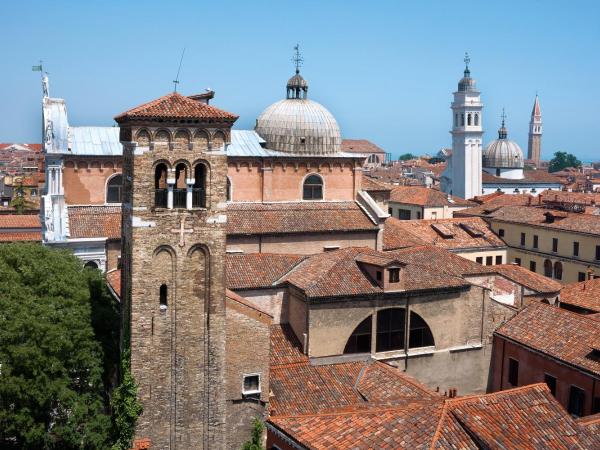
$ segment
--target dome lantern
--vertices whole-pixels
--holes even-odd
[[[524,167],[524,156],[522,150],[516,142],[508,139],[508,133],[505,124],[506,116],[503,109],[502,116],[502,124],[498,131],[498,139],[489,143],[483,153],[483,169],[493,169],[499,177],[501,175],[506,176],[505,170],[521,169],[513,174],[515,178],[522,178],[522,170]]]
[[[303,59],[299,51],[299,43],[294,47],[295,53],[292,59],[295,65],[295,75],[290,78],[287,83],[286,90],[287,88],[287,99],[307,99],[308,84],[306,80],[300,75],[300,68],[302,64]]]

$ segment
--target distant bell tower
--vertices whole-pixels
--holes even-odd
[[[529,124],[528,153],[527,158],[535,163],[536,167],[539,167],[541,155],[542,124],[541,108],[540,107],[538,94],[536,95]]]
[[[137,426],[135,438],[150,443],[151,449],[224,449],[226,444],[224,359],[225,351],[225,264],[227,159],[224,146],[230,141],[231,127],[238,117],[202,102],[175,92],[121,114],[115,118],[120,127],[120,140],[124,149],[122,218],[122,348],[130,349],[132,373],[138,385],[138,394],[144,409]]]
[[[451,182],[444,188],[447,193],[466,199],[482,194],[482,111],[483,105],[480,100],[480,92],[476,89],[475,80],[471,77],[469,68],[470,58],[465,54],[465,66],[464,75],[458,84],[458,89],[454,94],[454,100],[451,105],[453,126],[451,131],[452,137],[452,148],[451,167],[447,172]]]

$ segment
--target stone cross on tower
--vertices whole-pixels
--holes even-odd
[[[185,217],[181,218],[180,226],[179,228],[175,228],[170,230],[171,232],[180,234],[180,240],[178,245],[181,247],[185,247],[185,233],[190,234],[194,232],[194,228],[188,229],[185,228]]]

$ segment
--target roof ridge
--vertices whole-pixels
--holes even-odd
[[[529,390],[534,390],[540,388],[546,390],[550,393],[550,390],[545,382],[540,382],[504,390],[490,393],[478,394],[474,394],[466,396],[445,399],[444,402],[451,406],[458,404],[466,403],[473,400],[481,398],[494,398],[502,397],[507,395],[511,395],[514,393]]]

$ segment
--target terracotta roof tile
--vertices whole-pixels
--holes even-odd
[[[591,443],[588,436],[554,398],[545,384],[536,384],[491,394],[446,400],[446,405],[463,429],[476,438],[479,448],[500,449],[538,449],[542,448],[565,449],[587,449]]]
[[[36,241],[41,242],[42,238],[41,230],[34,232],[4,232],[0,231],[0,242],[15,242]]]
[[[563,287],[560,297],[560,303],[571,305],[598,313],[600,313],[600,277],[585,281],[569,284]]]
[[[600,235],[600,216],[586,214],[572,213],[566,213],[566,218],[560,219],[550,223],[546,221],[546,213],[557,215],[558,211],[549,209],[536,207],[518,206],[505,206],[500,208],[489,216],[492,220],[496,220],[514,223],[522,223],[552,229],[571,231],[589,234]]]
[[[514,264],[491,265],[491,269],[500,274],[535,292],[544,293],[558,293],[564,285],[556,281],[537,273],[531,271],[521,266]]]
[[[69,206],[68,211],[70,238],[96,238],[121,239],[121,206]]]
[[[361,184],[362,186],[362,190],[369,192],[387,192],[391,191],[394,187],[393,185],[390,185],[384,182],[380,181],[368,176],[363,176]]]
[[[114,269],[106,273],[106,279],[109,285],[120,300],[121,297],[121,269]]]
[[[495,334],[521,344],[556,359],[597,375],[600,375],[600,360],[590,356],[594,349],[600,349],[600,321],[556,307],[541,303],[532,303],[496,330]]]
[[[209,105],[174,92],[129,110],[115,117],[115,120],[119,123],[126,120],[133,119],[218,119],[225,121],[235,121],[238,116]]]
[[[8,229],[31,228],[41,228],[40,219],[38,215],[28,214],[0,214],[0,229]]]
[[[251,289],[271,287],[277,281],[290,271],[293,267],[307,257],[298,255],[259,253],[257,254],[228,254],[226,257],[226,267],[227,285],[229,289],[237,290],[242,289]]]
[[[455,196],[451,196],[449,201],[448,195],[437,190],[425,187],[415,186],[396,186],[391,192],[389,201],[405,204],[415,205],[425,207],[440,207],[444,206],[453,207],[470,207],[476,205],[472,202]]]
[[[481,248],[503,248],[507,245],[494,233],[483,219],[478,217],[459,218],[432,220],[401,220],[394,218],[388,218],[385,223],[384,232],[384,250],[389,250],[424,245],[433,245],[450,250]],[[441,224],[450,232],[444,236],[436,230]]]
[[[485,216],[497,210],[503,206],[525,206],[531,203],[535,204],[534,197],[529,194],[508,194],[495,192],[494,193],[476,197],[472,200],[480,205],[454,212],[454,217],[461,216]]]
[[[362,139],[343,139],[341,146],[341,151],[345,152],[354,153],[363,153],[367,154],[376,153],[385,154],[385,151],[379,147],[375,144],[368,140]]]
[[[230,203],[227,208],[227,231],[229,235],[298,233],[344,231],[377,231],[377,226],[355,202],[287,202],[285,203]]]
[[[470,284],[462,278],[461,269],[468,268],[477,269],[477,273],[483,271],[482,266],[457,255],[453,255],[441,249],[434,256],[439,259],[432,261],[432,251],[425,247],[412,249],[408,252],[380,252],[367,248],[352,247],[310,256],[295,267],[281,280],[300,288],[308,297],[333,297],[376,294],[385,292],[361,268],[357,259],[374,258],[385,256],[387,261],[391,257],[406,265],[401,270],[401,283],[397,291],[412,291],[466,287]],[[442,261],[450,261],[447,271],[441,270],[440,266],[447,267]]]

